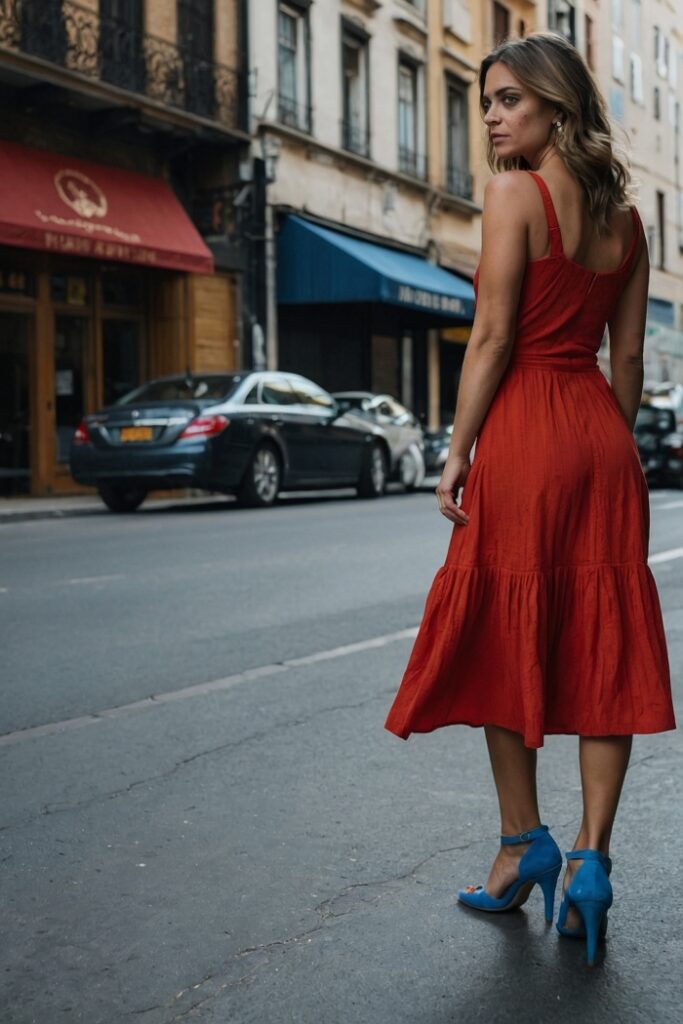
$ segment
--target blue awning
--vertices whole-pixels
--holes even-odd
[[[320,226],[294,215],[287,215],[278,237],[278,303],[290,304],[380,302],[416,310],[446,318],[453,322],[471,322],[474,317],[474,290],[469,282],[419,257],[360,240]]]

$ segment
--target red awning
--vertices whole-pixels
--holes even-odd
[[[73,255],[189,271],[210,272],[214,269],[212,255],[173,192],[163,180],[12,143],[0,141],[0,243]]]

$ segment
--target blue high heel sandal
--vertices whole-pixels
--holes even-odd
[[[548,826],[542,825],[527,832],[513,836],[501,836],[501,845],[515,845],[525,843],[531,843],[530,847],[522,856],[519,863],[519,878],[498,898],[493,897],[486,892],[483,886],[469,886],[457,892],[459,901],[472,908],[488,912],[502,912],[521,906],[527,899],[534,885],[540,885],[544,896],[546,920],[550,923],[553,919],[555,890],[562,863],[562,856],[558,846],[549,834]]]
[[[584,862],[576,872],[564,894],[558,915],[557,930],[563,937],[578,938],[585,938],[587,946],[587,966],[594,966],[598,940],[604,938],[607,930],[607,912],[613,901],[612,887],[609,878],[612,866],[611,859],[596,850],[584,849],[566,853],[567,860],[583,860]],[[573,905],[579,913],[583,923],[572,930],[566,927],[567,914]]]

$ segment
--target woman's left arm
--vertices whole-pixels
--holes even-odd
[[[475,316],[463,363],[458,390],[453,430],[448,457],[436,492],[441,512],[454,523],[465,526],[469,519],[455,502],[457,491],[464,484],[470,469],[469,454],[509,361],[514,341],[518,304],[527,261],[528,216],[523,192],[520,188],[520,175],[529,176],[523,171],[507,171],[494,176],[485,187],[482,223],[482,245]]]

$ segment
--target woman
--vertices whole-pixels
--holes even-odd
[[[614,151],[605,104],[580,54],[562,36],[541,32],[503,43],[483,60],[479,77],[481,110],[488,133],[489,165],[497,172],[485,187],[481,260],[475,276],[476,316],[463,365],[448,459],[436,492],[440,511],[454,526],[446,561],[434,580],[411,657],[385,726],[401,738],[457,722],[484,728],[500,806],[503,840],[485,885],[460,890],[459,900],[484,911],[503,911],[524,902],[534,884],[542,886],[549,921],[562,857],[539,816],[536,788],[536,751],[548,733],[578,734],[584,816],[566,870],[558,927],[562,934],[587,939],[588,963],[593,963],[611,903],[609,844],[634,734],[674,729],[667,652],[656,586],[648,565],[649,494],[632,434],[643,385],[643,349],[649,266],[641,221],[631,201],[629,172]],[[607,323],[610,337],[611,387],[598,368],[596,355]]]

